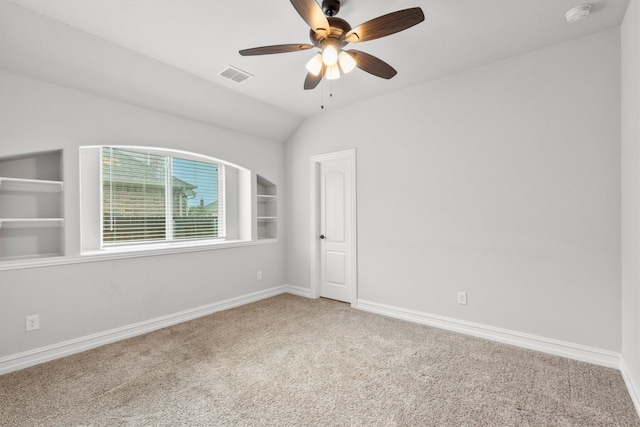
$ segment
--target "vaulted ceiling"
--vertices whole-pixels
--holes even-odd
[[[0,68],[105,96],[281,141],[285,141],[305,118],[332,109],[353,106],[359,102],[533,50],[557,44],[620,25],[629,0],[592,0],[592,13],[586,20],[570,24],[565,21],[565,12],[582,2],[573,0],[342,0],[338,16],[355,26],[383,14],[411,7],[421,7],[427,19],[416,26],[390,36],[357,44],[357,49],[372,54],[393,66],[399,74],[387,81],[357,69],[337,80],[321,82],[315,90],[303,90],[306,63],[316,50],[261,56],[239,56],[240,49],[273,44],[309,43],[309,28],[288,0],[235,0],[229,1],[187,0],[0,0]],[[240,85],[221,76],[219,72],[230,64],[254,76]]]

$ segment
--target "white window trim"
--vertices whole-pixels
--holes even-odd
[[[246,206],[251,206],[251,187],[247,185],[252,181],[246,178],[251,176],[251,171],[236,164],[221,159],[182,150],[140,146],[106,145],[102,146],[80,146],[81,171],[80,175],[81,187],[81,242],[80,253],[81,257],[91,258],[100,257],[107,259],[119,258],[119,253],[126,257],[159,255],[241,246],[257,243],[251,237],[251,220],[253,214],[239,213],[237,238],[232,237],[207,239],[173,240],[148,243],[126,243],[118,245],[102,245],[102,198],[100,189],[100,195],[85,203],[82,197],[89,197],[101,187],[102,179],[102,168],[99,160],[95,166],[86,167],[85,162],[93,165],[95,158],[100,159],[101,148],[105,146],[121,149],[204,162],[218,163],[226,171],[227,167],[235,168],[245,179],[238,178],[238,198],[246,200],[242,204]],[[226,185],[226,172],[224,172],[222,185]],[[272,238],[271,243],[278,240]]]
[[[251,240],[228,240],[224,242],[216,243],[205,243],[198,245],[193,245],[182,247],[175,246],[162,248],[156,247],[143,250],[91,251],[85,251],[79,256],[71,256],[53,257],[15,261],[0,262],[0,271],[32,268],[85,263],[94,262],[155,256],[205,251],[270,244],[274,244],[278,242],[278,237],[273,239]]]

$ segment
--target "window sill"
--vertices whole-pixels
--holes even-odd
[[[148,245],[144,249],[128,247],[109,248],[104,250],[86,251],[78,256],[59,256],[0,261],[0,271],[31,268],[84,263],[133,258],[166,255],[193,252],[216,250],[240,247],[260,245],[278,243],[277,237],[271,239],[249,240],[230,240],[219,243],[210,243],[183,245],[163,245],[159,247],[153,247],[153,245]]]

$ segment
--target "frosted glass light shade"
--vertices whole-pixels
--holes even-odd
[[[325,75],[328,80],[332,80],[339,79],[340,77],[340,71],[337,63],[334,63],[334,64],[328,67]]]
[[[348,73],[354,69],[356,65],[356,63],[354,59],[347,52],[343,51],[341,51],[338,57],[340,67],[344,73]]]
[[[322,55],[322,59],[325,65],[330,66],[331,66],[337,63],[338,59],[338,52],[336,48],[332,45],[329,45],[324,48]]]
[[[312,57],[308,62],[306,65],[306,69],[312,74],[317,76],[321,71],[323,66],[322,55],[318,53]]]

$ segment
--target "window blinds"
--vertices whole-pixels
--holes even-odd
[[[219,174],[220,166],[217,164],[174,158],[172,158],[172,193],[173,239],[187,239],[220,237],[224,235],[219,226],[219,220],[223,217],[219,204]]]
[[[105,146],[102,151],[103,203],[103,226],[102,245],[143,243],[149,242],[224,237],[224,224],[223,183],[224,173],[222,165],[119,149]]]

